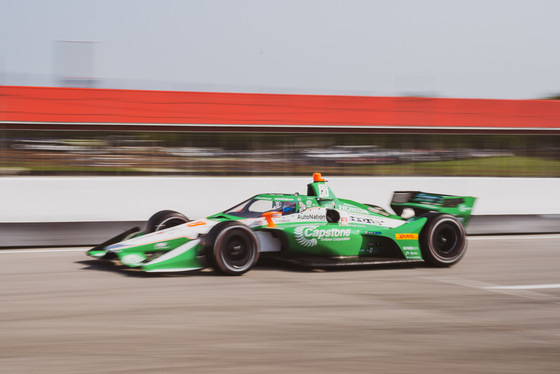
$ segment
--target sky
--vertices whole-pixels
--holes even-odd
[[[0,0],[0,84],[17,85],[55,85],[57,76],[70,69],[80,51],[65,52],[64,48],[82,44],[67,41],[88,42],[91,54],[77,59],[95,79],[97,87],[141,89],[389,96],[412,95],[465,98],[534,99],[560,94],[560,1],[556,0],[378,0],[24,0]]]

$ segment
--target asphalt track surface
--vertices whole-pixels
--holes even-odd
[[[209,270],[190,274],[156,276],[130,271],[86,257],[83,248],[50,248],[0,251],[0,373],[343,373],[559,373],[560,366],[560,235],[470,237],[468,253],[456,267],[442,269],[409,266],[320,271],[265,264],[240,277],[219,276]]]

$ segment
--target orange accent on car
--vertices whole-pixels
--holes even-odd
[[[273,217],[277,217],[281,215],[281,213],[277,212],[266,212],[261,215],[266,219],[268,227],[268,228],[272,228],[276,227],[276,225],[273,221],[272,219]]]
[[[316,182],[325,182],[325,180],[326,179],[322,178],[321,173],[314,173],[313,176],[313,181]]]

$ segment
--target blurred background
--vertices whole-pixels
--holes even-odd
[[[466,4],[442,1],[282,1],[62,1],[0,1],[0,176],[30,175],[187,175],[192,176],[307,175],[315,169],[331,175],[380,176],[451,176],[560,177],[560,106],[557,99],[560,92],[560,50],[557,45],[560,29],[555,18],[560,6],[556,1],[473,1]],[[18,90],[13,88],[30,87],[62,87],[68,90]],[[121,90],[149,92],[141,98],[129,98]],[[148,91],[169,93],[164,99]],[[221,93],[226,96],[206,96],[210,93]],[[546,106],[529,102],[548,101]],[[465,99],[449,103],[448,98]],[[375,97],[395,100],[370,100]],[[274,107],[263,112],[262,106]],[[157,101],[161,107],[150,108]]]
[[[181,176],[195,177],[308,176],[317,170],[329,176],[386,177],[558,178],[560,174],[560,59],[558,14],[560,5],[557,1],[473,1],[466,4],[439,0],[415,1],[234,1],[65,1],[0,0],[0,177]]]
[[[320,170],[329,175],[372,176],[489,176],[512,177],[560,177],[560,137],[540,135],[491,135],[471,134],[467,135],[399,134],[275,134],[255,132],[242,133],[214,132],[168,132],[72,131],[54,131],[4,130],[1,146],[2,175],[49,175],[79,176],[106,175],[110,176],[151,175],[227,176],[260,175],[276,176],[287,175],[309,175],[310,171]]]

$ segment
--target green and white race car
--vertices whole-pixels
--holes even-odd
[[[144,230],[133,228],[89,250],[88,255],[100,259],[115,260],[128,267],[150,272],[171,272],[188,271],[211,267],[218,272],[229,275],[241,275],[254,267],[260,257],[269,256],[305,266],[321,267],[421,262],[434,266],[452,266],[464,256],[467,244],[465,230],[475,201],[474,197],[445,195],[411,191],[399,191],[394,193],[391,205],[395,215],[378,206],[360,203],[337,197],[319,173],[315,173],[305,195],[295,194],[259,194],[231,208],[203,219],[192,221],[181,213],[167,210],[156,213],[148,221]]]

